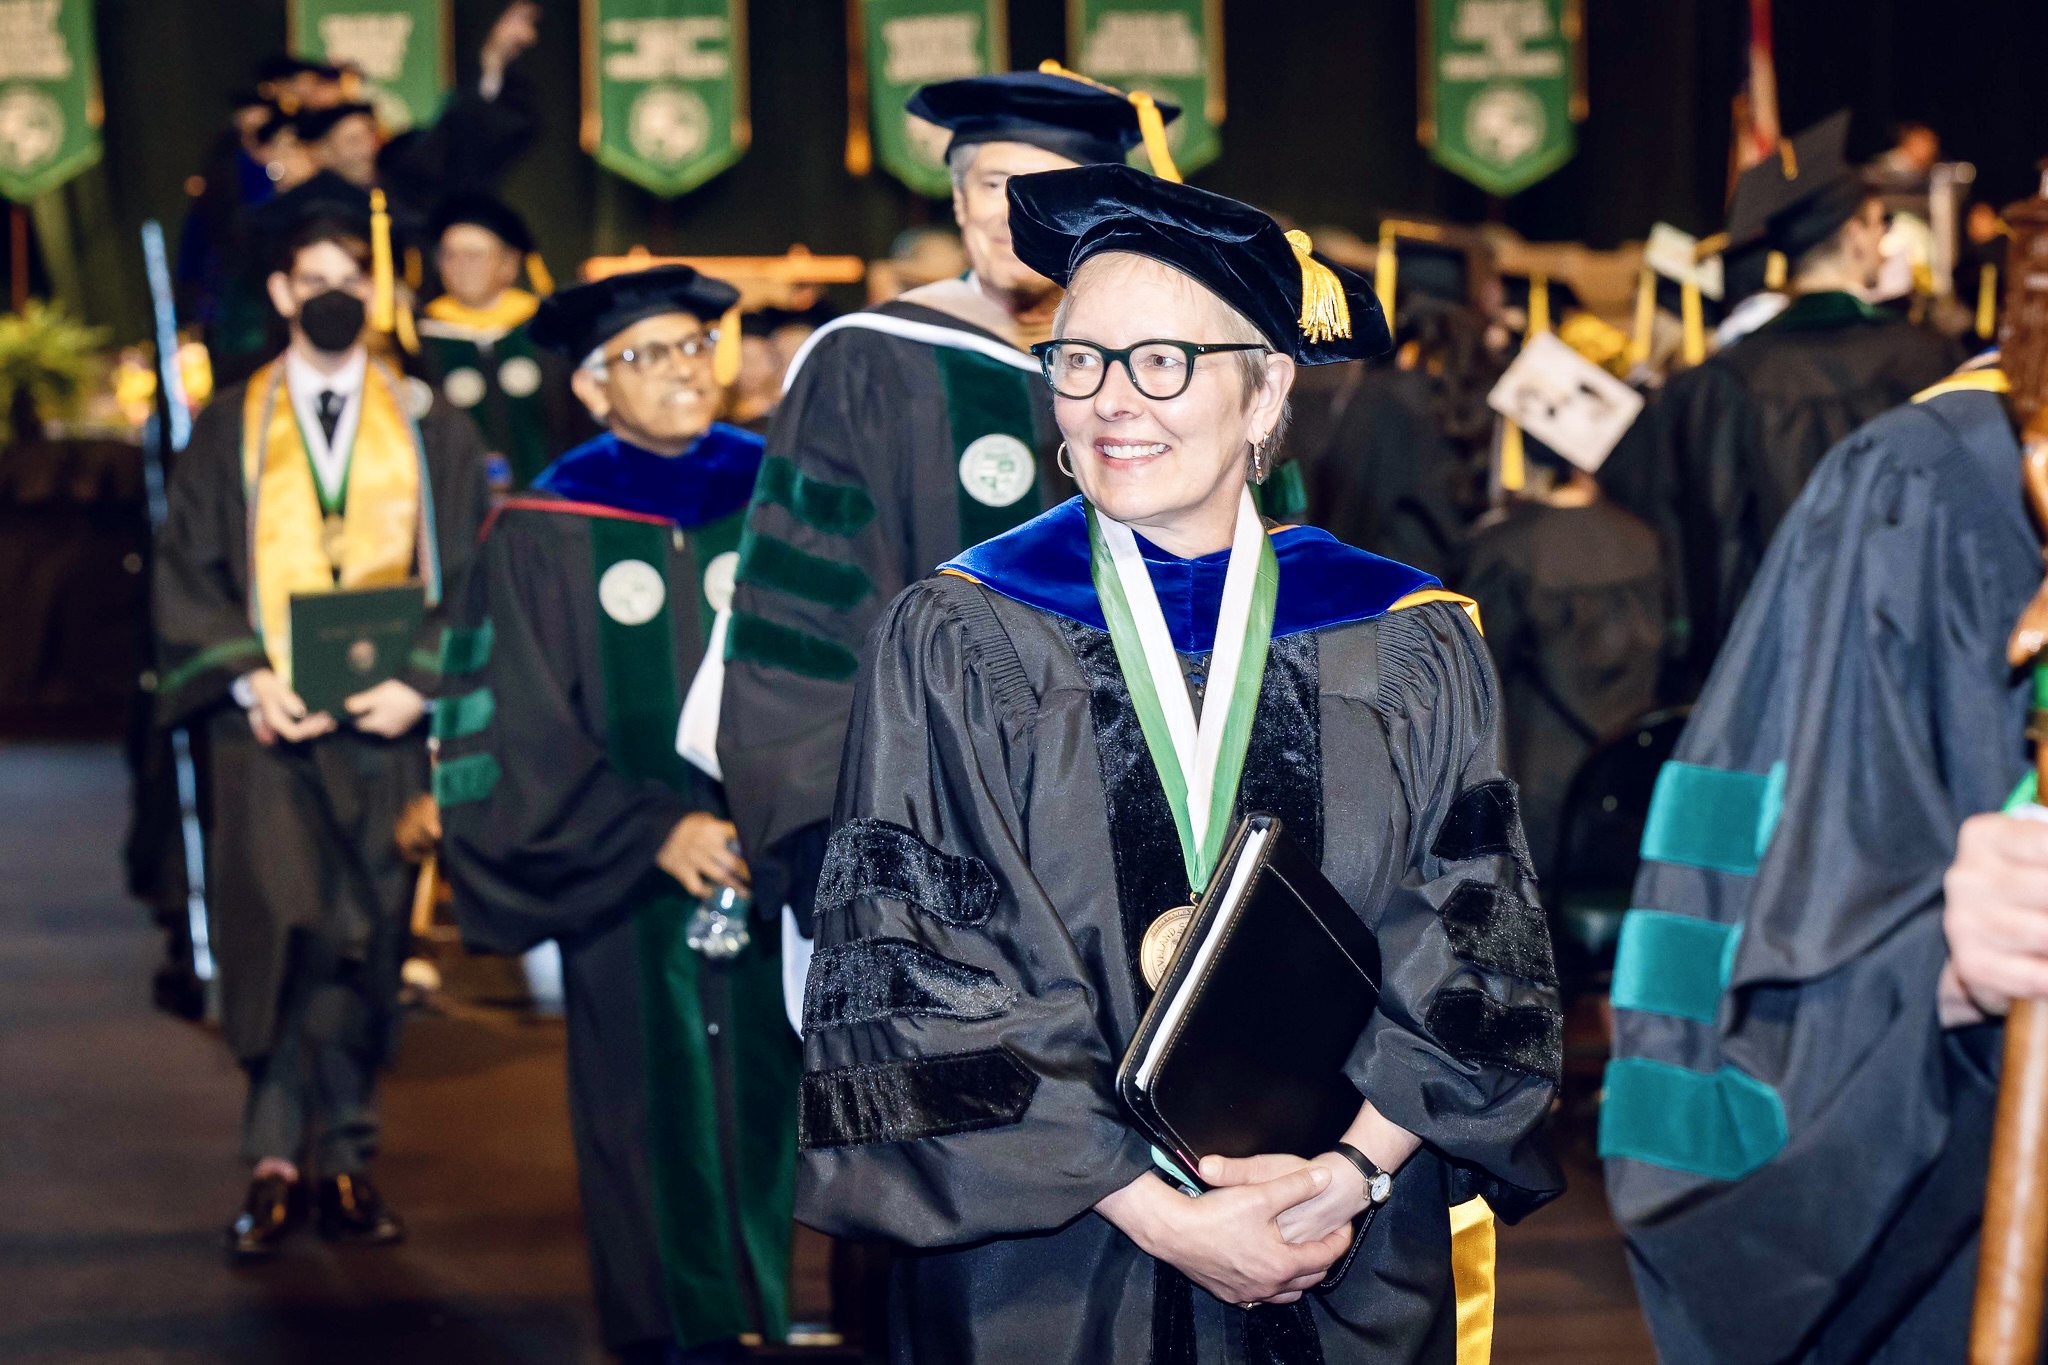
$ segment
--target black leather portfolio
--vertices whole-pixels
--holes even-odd
[[[1234,835],[1118,1070],[1118,1092],[1154,1145],[1192,1177],[1202,1156],[1288,1153],[1308,1157],[1330,1150],[1356,1116],[1363,1100],[1342,1067],[1377,1005],[1381,963],[1375,937],[1276,818],[1264,813],[1248,815]]]

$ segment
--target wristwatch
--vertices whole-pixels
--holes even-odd
[[[1355,1146],[1340,1140],[1333,1149],[1354,1166],[1364,1179],[1368,1214],[1374,1212],[1390,1198],[1392,1177]]]

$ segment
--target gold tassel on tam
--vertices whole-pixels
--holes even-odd
[[[1696,280],[1689,279],[1681,285],[1682,331],[1682,358],[1687,367],[1700,365],[1706,357],[1703,305],[1700,287]]]
[[[1390,321],[1395,318],[1395,303],[1398,280],[1397,238],[1391,221],[1383,221],[1380,229],[1374,275],[1374,288],[1384,314]]]
[[[1640,269],[1635,305],[1633,334],[1626,353],[1628,364],[1632,367],[1647,363],[1652,353],[1656,308],[1656,273],[1646,265]]]
[[[1782,291],[1786,286],[1789,275],[1789,267],[1787,258],[1783,252],[1771,250],[1766,259],[1765,288],[1772,291]]]
[[[1143,144],[1154,175],[1169,182],[1182,183],[1182,178],[1171,156],[1164,120],[1152,95],[1143,91],[1127,92],[1064,67],[1055,60],[1047,59],[1039,64],[1039,73],[1069,79],[1125,99],[1134,106]]]
[[[395,312],[395,335],[400,346],[407,355],[419,355],[420,347],[413,310],[409,301],[401,299],[396,301]]]
[[[1302,276],[1302,305],[1299,320],[1300,329],[1310,341],[1319,343],[1353,336],[1349,305],[1338,277],[1327,267],[1312,257],[1312,240],[1308,234],[1297,229],[1288,231],[1285,236],[1293,251]]]
[[[370,324],[375,330],[389,334],[395,325],[395,285],[390,216],[385,195],[382,189],[372,189],[371,194],[372,298],[370,309]]]
[[[555,291],[555,282],[542,256],[537,250],[526,255],[525,262],[526,273],[533,292],[539,299],[548,297]]]
[[[1980,339],[1989,341],[1995,335],[1998,303],[1998,271],[1995,264],[1987,263],[1980,267],[1979,287],[1975,318],[1975,332]]]
[[[1530,289],[1528,306],[1527,335],[1532,336],[1552,331],[1549,286],[1545,275],[1539,273],[1530,275]]]
[[[403,252],[403,278],[408,288],[416,293],[423,288],[424,280],[422,252],[416,247],[408,245]]]
[[[721,318],[717,328],[713,357],[713,379],[721,388],[731,386],[736,380],[740,371],[742,326],[739,306],[735,304]]]

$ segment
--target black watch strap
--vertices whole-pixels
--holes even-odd
[[[1365,1183],[1369,1208],[1376,1208],[1387,1200],[1391,1192],[1391,1176],[1354,1145],[1340,1140],[1334,1146],[1334,1150],[1358,1170]]]

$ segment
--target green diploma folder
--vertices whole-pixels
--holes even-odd
[[[345,699],[401,673],[423,625],[425,610],[423,587],[416,583],[403,586],[296,595],[291,600],[293,686],[312,714],[324,711],[346,724]]]

